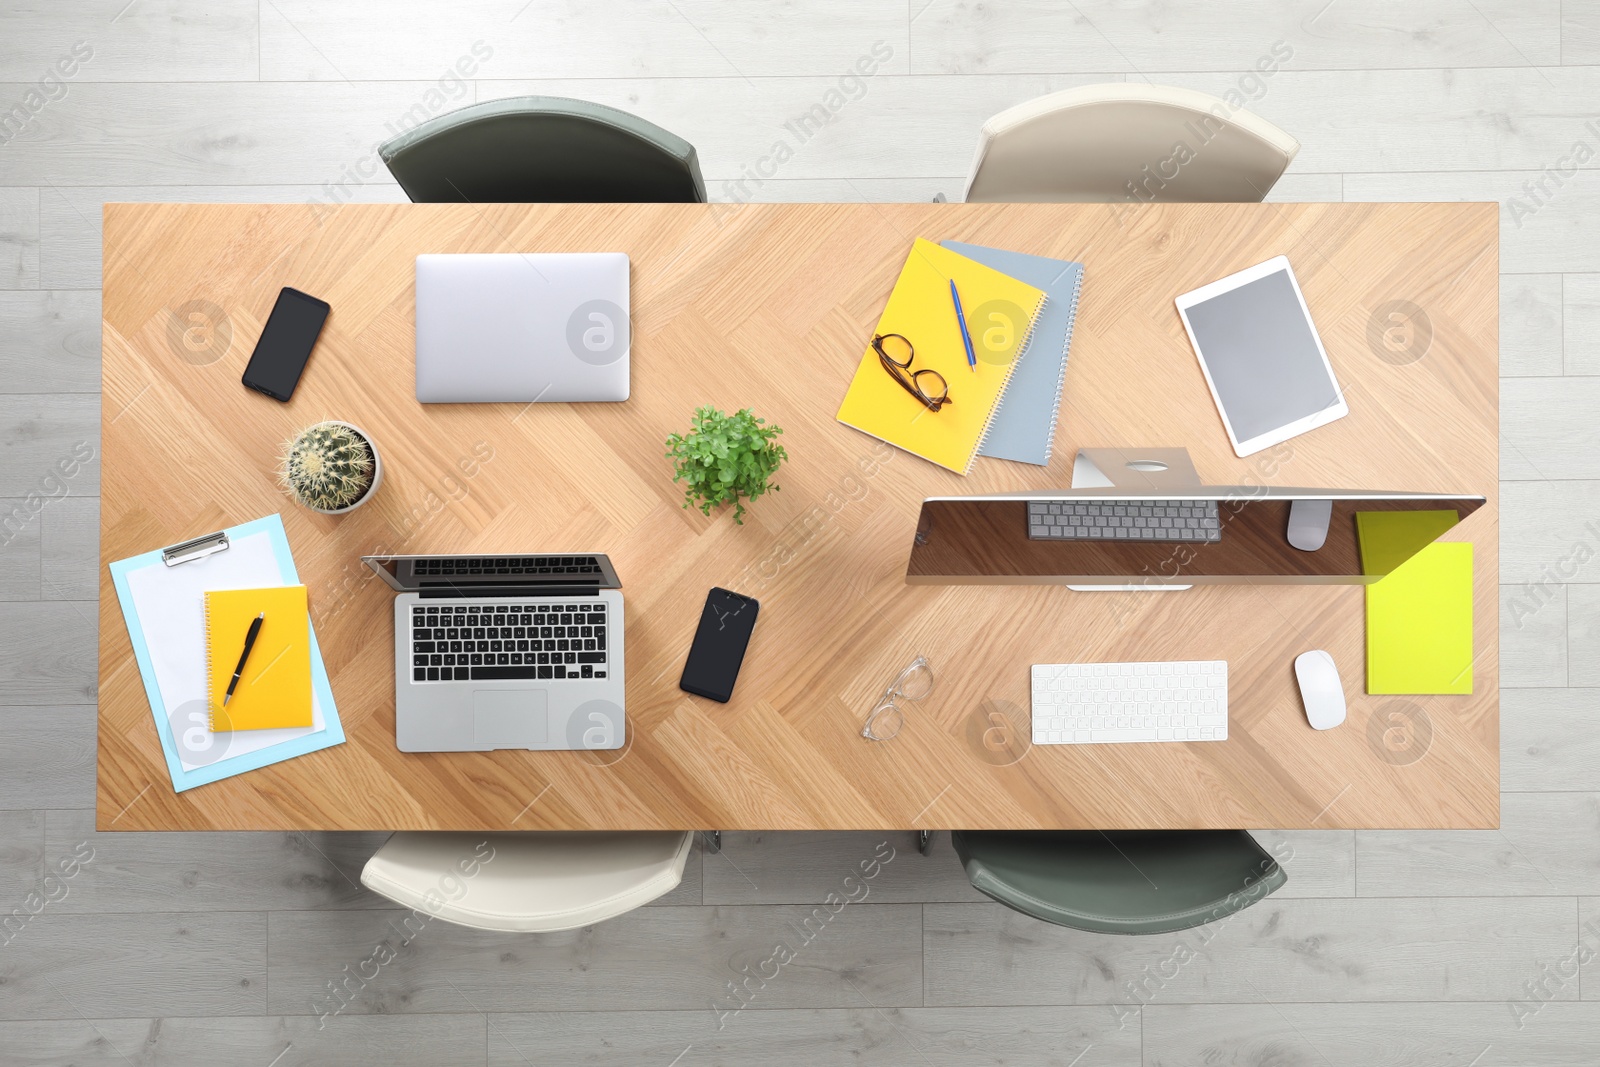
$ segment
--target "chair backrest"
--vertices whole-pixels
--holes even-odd
[[[566,98],[531,96],[501,99],[473,105],[431,119],[379,146],[380,156],[413,202],[444,203],[706,202],[706,194],[693,145],[640,117],[603,105]]]
[[[951,840],[973,886],[998,902],[1037,919],[1077,929],[1107,933],[1140,934],[1172,932],[1219,920],[1257,902],[1287,882],[1282,867],[1243,830],[1219,831],[954,831]]]
[[[1269,122],[1208,94],[1175,87],[1117,83],[1088,86],[1047,95],[1003,111],[984,123],[966,191],[967,202],[1260,202],[1298,152],[1299,142]]]
[[[690,832],[403,832],[394,834],[367,862],[361,876],[362,885],[402,905],[458,925],[504,932],[548,932],[579,928],[613,918],[656,899],[679,885],[694,838]]]

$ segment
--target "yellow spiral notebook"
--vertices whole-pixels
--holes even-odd
[[[935,413],[902,387],[884,368],[870,340],[836,418],[841,422],[963,475],[969,471],[1018,359],[1022,358],[1047,295],[1043,291],[927,240],[916,239],[874,333],[904,335],[915,350],[908,374],[927,367],[945,377],[951,402]],[[970,369],[950,290],[952,279],[957,287],[977,358],[977,371]]]
[[[312,726],[313,722],[310,642],[306,586],[296,585],[270,588],[206,591],[205,615],[211,730],[215,732]],[[262,626],[231,699],[223,707],[223,700],[243,648],[251,623],[264,612]]]

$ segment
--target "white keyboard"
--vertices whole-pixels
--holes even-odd
[[[1032,666],[1032,740],[1034,744],[1221,741],[1227,738],[1227,661],[1155,661],[1143,662],[1079,664],[1037,664]]]

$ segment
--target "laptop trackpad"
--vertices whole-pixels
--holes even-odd
[[[524,690],[483,690],[474,692],[474,739],[476,744],[504,748],[524,747],[547,742],[547,692],[542,689]]]

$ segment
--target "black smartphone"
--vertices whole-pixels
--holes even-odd
[[[759,611],[759,601],[721,588],[713,588],[708,595],[680,682],[683,691],[724,703],[729,702]]]
[[[281,401],[289,401],[330,311],[328,303],[286,286],[281,291],[242,377],[243,385]]]

